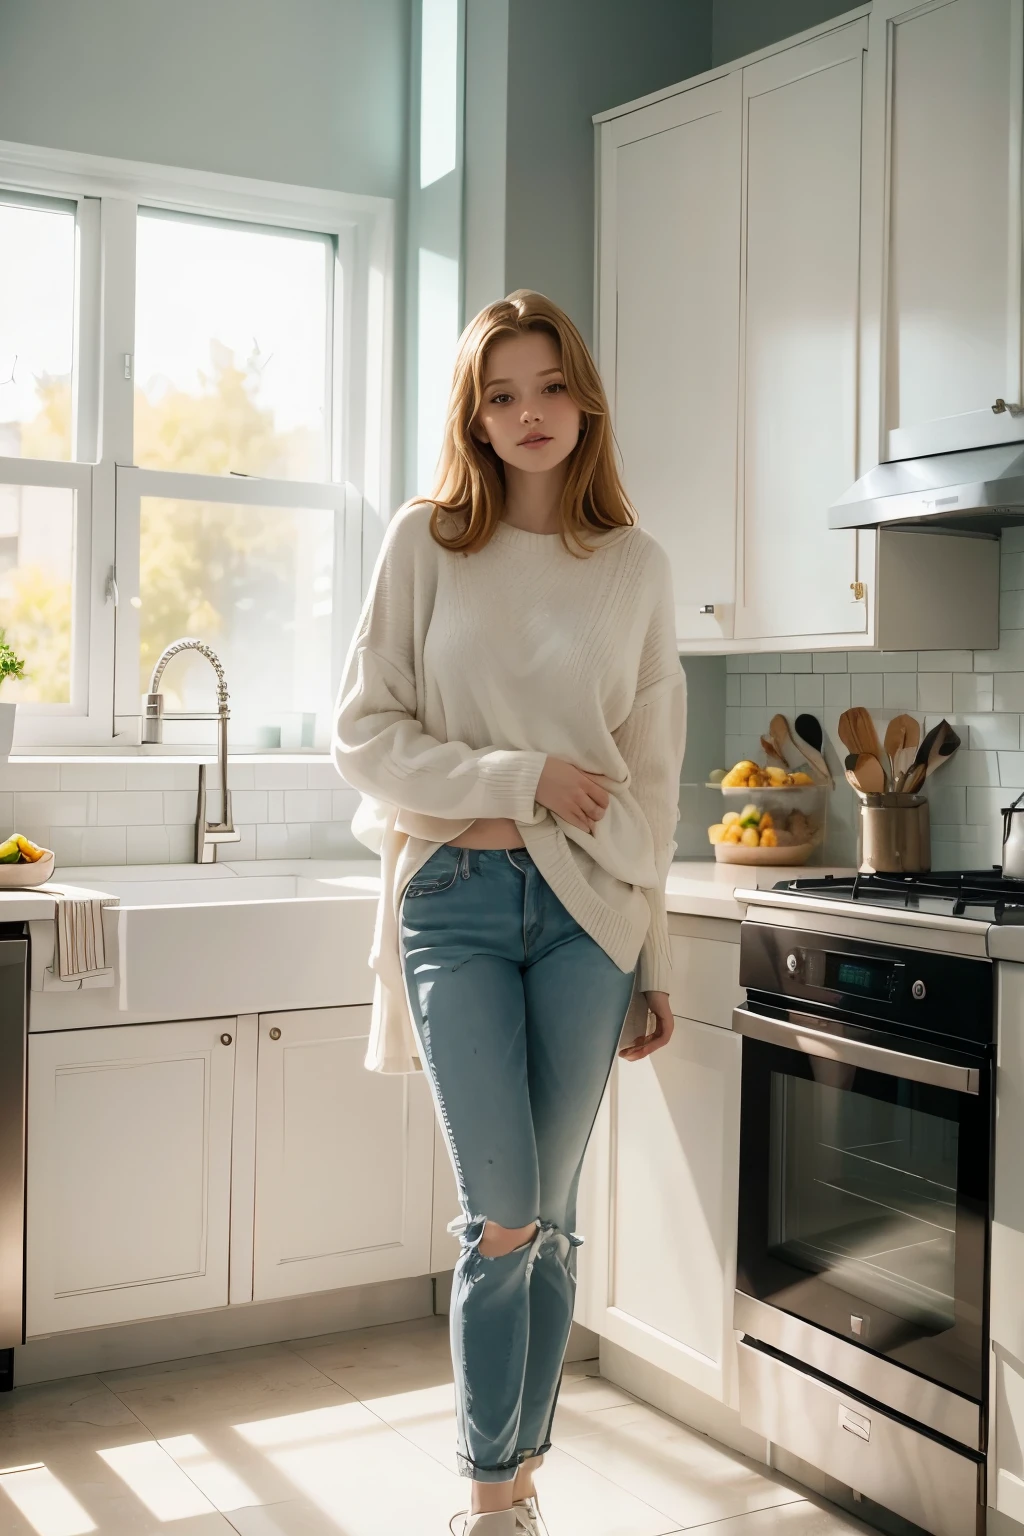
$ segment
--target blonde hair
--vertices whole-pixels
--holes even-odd
[[[503,513],[505,497],[504,464],[491,445],[474,437],[472,427],[482,403],[484,375],[488,354],[498,340],[535,331],[547,333],[557,345],[568,394],[582,414],[579,443],[571,452],[561,511],[561,537],[566,549],[579,556],[593,552],[583,536],[586,531],[631,526],[637,518],[623,488],[615,461],[607,400],[595,364],[577,328],[559,307],[539,293],[521,289],[486,307],[467,325],[459,341],[436,486],[430,499],[435,504],[430,526],[434,539],[446,548],[472,554],[487,545]],[[454,514],[458,522],[453,536],[441,535],[440,514]]]

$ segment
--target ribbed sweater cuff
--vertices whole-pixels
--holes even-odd
[[[486,815],[510,818],[517,821],[528,821],[533,818],[537,786],[548,754],[530,751],[497,750],[487,754],[486,760],[480,763],[480,776],[488,809]]]
[[[641,950],[639,962],[638,985],[640,992],[656,991],[670,992],[672,985],[672,959],[666,914],[663,909],[659,912],[652,902],[652,917],[650,927]]]

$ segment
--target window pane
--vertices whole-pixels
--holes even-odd
[[[329,474],[328,325],[333,244],[326,237],[274,232],[194,218],[175,218],[143,212],[138,221],[136,316],[135,462],[140,466],[224,474],[231,473],[324,480]]]
[[[0,192],[0,456],[68,460],[71,455],[71,385],[74,319],[75,256],[75,219],[73,211],[4,204]]]
[[[10,701],[69,703],[72,618],[72,580],[74,545],[74,493],[69,489],[0,485],[0,623],[13,650],[25,661],[26,675],[23,680],[4,680],[0,698]]]
[[[216,651],[224,666],[231,698],[231,746],[294,747],[326,745],[332,704],[332,604],[335,514],[328,510],[304,510],[143,498],[141,503],[140,594],[140,693],[146,693],[155,661],[167,644],[186,635],[202,639]],[[185,653],[170,664],[161,685],[168,710],[206,710],[213,707],[213,677],[206,659]],[[203,740],[204,732],[194,726],[166,730],[166,740]]]

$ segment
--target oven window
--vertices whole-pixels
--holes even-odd
[[[954,1324],[957,1178],[960,1128],[958,1122],[915,1107],[914,1084],[900,1082],[893,1102],[883,1101],[835,1083],[771,1072],[768,1235],[770,1255],[894,1316],[932,1333]],[[855,1069],[839,1067],[837,1072],[853,1079]],[[827,1073],[834,1080],[838,1067],[828,1062]]]

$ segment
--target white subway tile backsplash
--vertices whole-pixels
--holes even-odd
[[[332,791],[327,789],[309,790],[284,790],[284,815],[286,823],[315,822],[326,822],[332,820]]]
[[[1000,607],[999,618],[1001,631],[1024,629],[1024,590],[1015,589],[1002,592],[1000,598]]]
[[[267,792],[267,821],[273,823],[284,823],[284,791],[280,789],[272,789]]]
[[[822,674],[797,674],[795,678],[795,704],[807,708],[824,707],[824,684]]]
[[[1001,785],[1010,787],[1024,786],[1024,752],[1016,752],[1004,751],[998,753],[999,777],[998,781]]]
[[[257,858],[311,858],[311,842],[309,825],[272,825],[266,824],[256,827]]]
[[[14,794],[14,820],[19,831],[23,831],[26,824],[54,827],[67,826],[85,826],[96,822],[96,796],[89,792],[75,793],[19,791]]]
[[[309,763],[306,768],[307,780],[307,786],[311,789],[334,789],[341,786],[344,782],[334,763],[330,762]]]
[[[817,652],[812,654],[812,664],[814,673],[839,673],[848,671],[848,658],[846,652]]]
[[[5,836],[12,830],[19,830],[14,825],[14,794],[9,791],[0,791],[0,832]]]
[[[929,790],[928,794],[931,819],[935,825],[946,823],[959,827],[967,821],[967,797],[971,790],[966,787],[945,782],[938,771],[929,781]]]
[[[236,790],[231,791],[232,814],[235,825],[265,823],[268,819],[267,807],[268,791],[244,789]]]
[[[729,654],[726,659],[726,667],[727,673],[740,673],[748,671],[749,658],[745,655]]]
[[[918,708],[918,681],[916,672],[899,673],[886,671],[883,675],[883,707],[888,710],[911,711]]]
[[[1016,714],[994,714],[988,715],[972,715],[965,718],[969,733],[966,742],[972,749],[1001,750],[1016,750],[1020,745],[1021,738],[1020,725],[1020,716]],[[963,740],[963,733],[958,724],[957,729]]]
[[[920,672],[917,679],[918,693],[917,708],[923,711],[934,711],[947,714],[953,710],[953,677],[951,672]]]
[[[358,808],[361,798],[360,793],[356,790],[347,787],[343,789],[337,789],[332,792],[332,818],[336,821],[350,820]]]
[[[270,790],[303,789],[307,787],[307,769],[305,764],[256,764],[254,768],[254,788]]]
[[[170,824],[194,824],[197,816],[197,788],[189,790],[166,790],[158,797],[162,803],[162,811],[160,817],[155,819]]]
[[[5,761],[0,760],[0,790],[24,790],[30,792],[41,792],[60,791],[60,766],[54,763],[42,764],[31,762]]]
[[[767,674],[778,673],[781,669],[781,655],[777,653],[762,653],[757,658],[757,665],[756,669]],[[750,670],[756,670],[752,664]]]
[[[825,706],[844,710],[850,706],[851,700],[851,678],[848,672],[824,674],[824,700]]]
[[[853,674],[878,673],[884,671],[885,656],[881,652],[850,652],[848,659],[848,670]],[[856,691],[856,682],[853,689]]]
[[[994,695],[993,706],[996,711],[1024,712],[1024,672],[996,672],[993,677],[994,687]]]
[[[966,650],[943,651],[939,650],[918,652],[918,670],[924,672],[967,672],[974,669],[974,653]]]
[[[809,653],[783,653],[781,657],[781,672],[786,673],[809,673],[813,671],[813,656]]]
[[[953,674],[953,709],[959,713],[974,713],[993,710],[993,678],[991,674],[976,672]]]
[[[126,846],[126,826],[99,826],[83,828],[81,834],[81,862],[87,865],[122,864],[127,863]]]
[[[742,706],[759,706],[763,707],[766,703],[766,676],[762,673],[740,675],[741,693],[740,701]]]
[[[1024,554],[1008,552],[1005,548],[1001,551],[1000,568],[1000,588],[1004,591],[1024,590]]]
[[[869,673],[851,674],[851,705],[872,709],[880,709],[884,707],[884,677],[882,673]]]
[[[133,825],[126,828],[126,852],[127,862],[131,864],[158,864],[170,862],[168,827],[164,826]]]
[[[795,702],[795,674],[781,673],[766,676],[766,705],[774,709],[792,708]]]
[[[167,834],[169,862],[174,863],[193,862],[195,855],[195,825],[168,825],[165,829]],[[255,838],[253,834],[253,852],[249,857],[255,857]]]
[[[60,791],[119,791],[125,789],[125,764],[97,762],[93,764],[81,763],[60,764]]]
[[[193,763],[180,763],[152,762],[143,760],[125,765],[126,779],[124,787],[129,791],[179,791],[192,790],[194,795],[198,787],[198,766]]]
[[[727,674],[726,679],[726,706],[739,706],[741,702],[741,674]]]
[[[157,825],[165,821],[163,798],[157,791],[139,792],[126,792],[115,793],[100,792],[97,796],[97,821],[100,826]],[[193,820],[195,814],[193,797]]]

